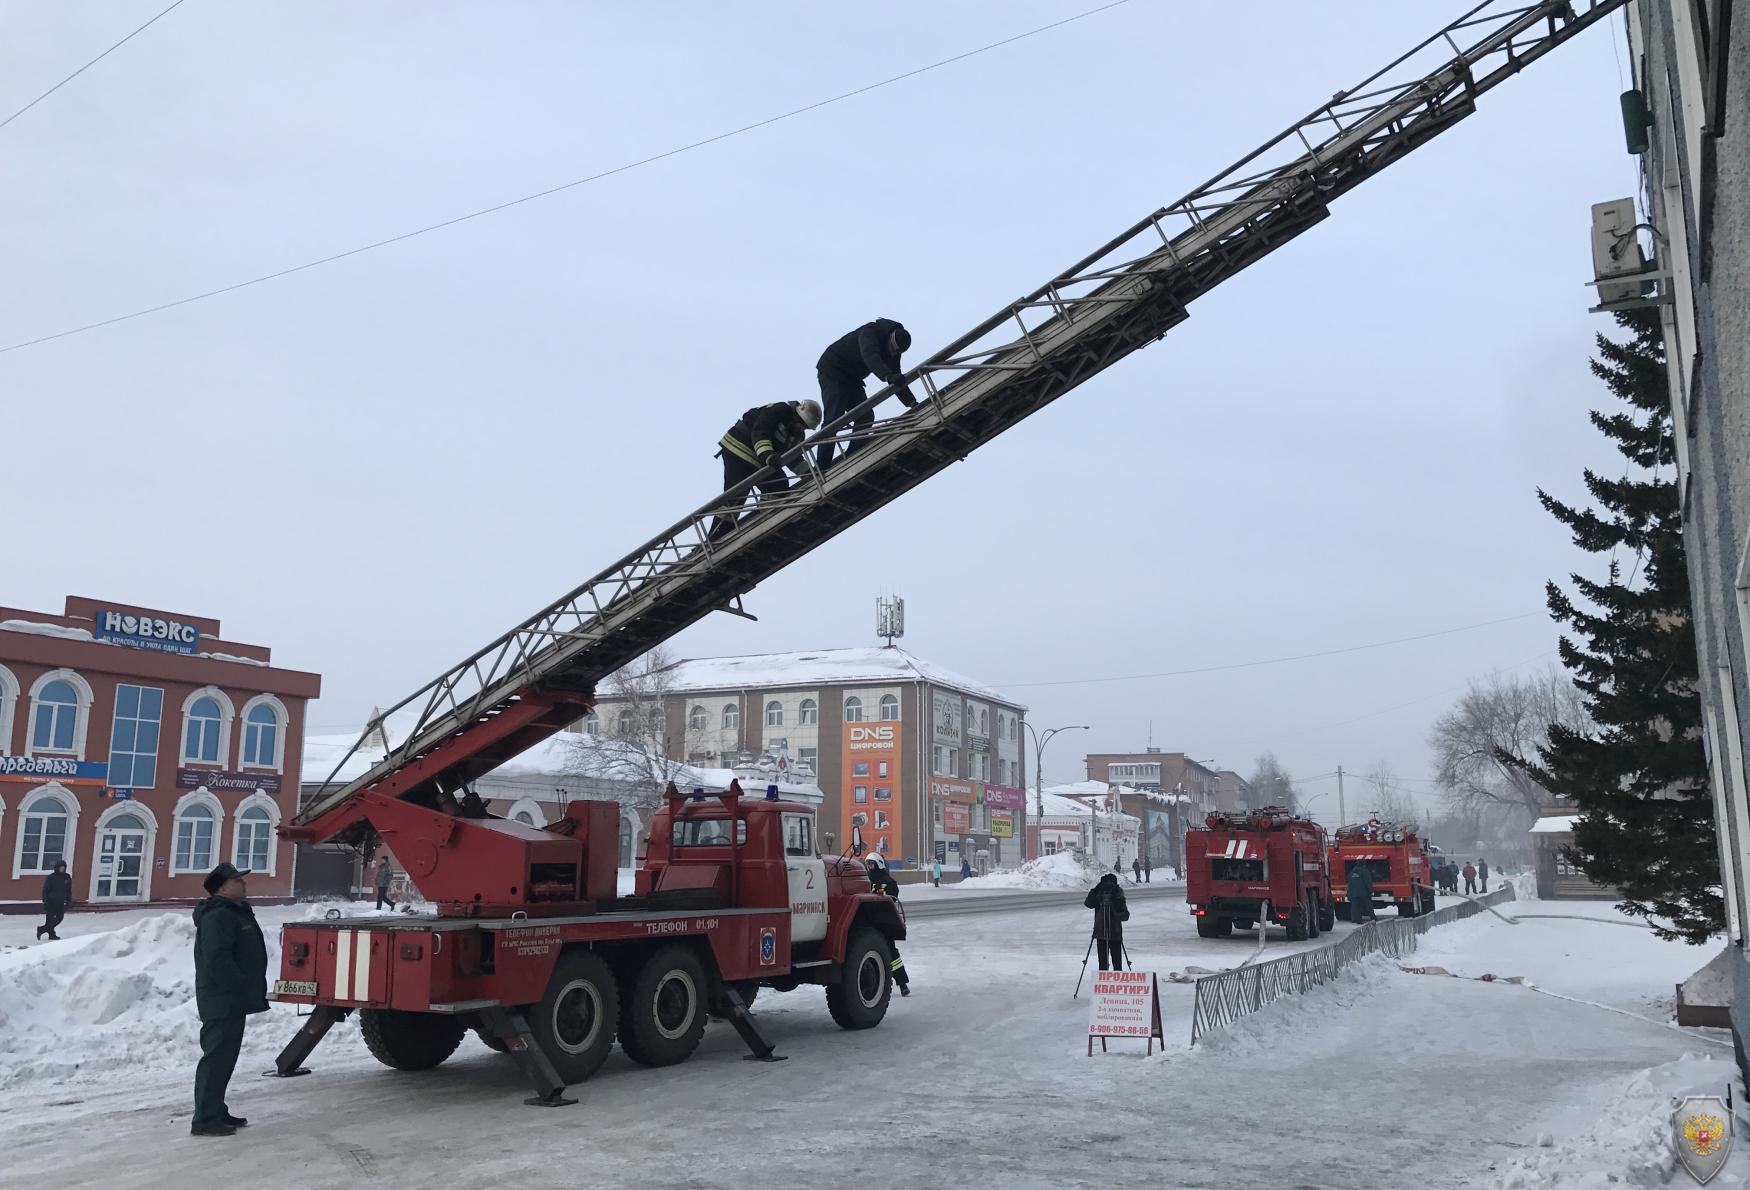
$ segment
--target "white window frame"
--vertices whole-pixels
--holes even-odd
[[[162,755],[165,691],[163,687],[139,685],[134,682],[118,682],[112,693],[111,712],[111,736],[106,754],[108,766],[107,780],[111,788],[152,789],[158,785],[160,777],[159,769]],[[119,712],[119,692],[124,685],[133,688],[144,694],[149,691],[157,692],[159,704],[157,717],[153,722],[157,732],[157,747],[148,753],[138,748],[138,725],[148,721],[137,714],[127,717],[135,726],[135,747],[121,750],[121,754],[135,758],[151,756],[153,781],[144,785],[136,781],[121,783],[117,781],[115,736],[116,726],[123,718]],[[130,771],[130,776],[137,776],[137,772]],[[132,764],[131,769],[137,768],[137,764]]]
[[[818,748],[798,748],[797,763],[805,765],[818,777]]]
[[[1731,828],[1728,802],[1732,800],[1731,781],[1720,722],[1720,708],[1708,705],[1708,700],[1704,699],[1704,730],[1709,768],[1709,783],[1713,798],[1718,856],[1720,864],[1729,938],[1734,943],[1741,943],[1742,937],[1737,873],[1730,849]]]
[[[48,871],[36,869],[24,869],[22,863],[25,823],[29,815],[28,809],[39,797],[47,796],[59,802],[67,813],[67,829],[64,856],[70,871],[75,870],[80,810],[78,798],[69,790],[58,782],[50,782],[30,789],[20,798],[14,850],[13,880],[31,876],[47,875]]]
[[[622,737],[631,736],[636,729],[637,723],[637,717],[630,707],[621,709],[616,716],[615,723],[615,731]]]
[[[781,700],[774,699],[768,701],[765,706],[765,727],[779,727],[784,726],[784,708]]]
[[[709,713],[703,704],[696,704],[689,710],[688,721],[688,729],[694,731],[702,731],[707,730],[709,721]]]
[[[97,857],[101,855],[100,840],[110,821],[118,817],[131,814],[144,822],[146,831],[139,897],[140,901],[150,901],[151,887],[159,828],[156,814],[141,800],[128,800],[114,802],[101,813],[92,830],[93,848],[93,860],[90,866],[87,900],[95,902],[97,898],[99,873]],[[102,903],[111,903],[112,897]]]
[[[245,703],[240,714],[239,768],[283,773],[286,742],[289,726],[289,713],[283,702],[273,695],[264,693],[254,696]],[[275,747],[271,766],[248,761],[248,743],[251,724],[249,718],[251,712],[258,707],[268,707],[276,717]]]
[[[585,734],[600,735],[600,716],[596,709],[592,708],[581,720],[581,729]]]
[[[901,714],[900,698],[892,694],[881,695],[878,705],[878,721],[885,722],[896,722],[900,720]],[[887,714],[891,705],[892,715]]]
[[[86,760],[87,735],[91,710],[94,699],[92,688],[83,677],[71,668],[60,668],[44,673],[33,682],[29,694],[29,707],[25,727],[25,755],[69,756],[80,761]],[[34,727],[36,703],[40,691],[51,682],[68,681],[75,691],[75,718],[72,749],[37,749],[34,745]]]
[[[223,854],[225,812],[220,802],[204,785],[187,793],[177,801],[173,812],[168,851],[168,871],[170,875],[207,874],[218,861],[213,857]],[[178,865],[180,824],[188,807],[199,804],[212,811],[213,834],[211,863],[185,868]]]
[[[720,718],[721,730],[727,732],[740,732],[740,707],[738,702],[728,702],[723,705]]]
[[[818,704],[817,700],[813,698],[803,698],[799,704],[798,709],[798,726],[818,726],[819,719]]]
[[[178,756],[183,767],[199,766],[224,770],[229,766],[229,746],[235,717],[235,706],[229,696],[218,687],[208,685],[191,692],[184,700],[179,725]],[[215,700],[220,710],[218,758],[215,762],[192,757],[187,753],[188,729],[193,705],[201,699],[210,697]]]
[[[240,836],[245,812],[257,808],[264,810],[268,814],[269,828],[268,863],[266,868],[254,868],[255,873],[270,876],[275,875],[280,844],[278,833],[282,811],[278,803],[268,795],[257,791],[238,804],[232,816],[233,822],[231,837],[231,862],[240,869],[246,866],[240,862]]]
[[[0,755],[10,755],[16,705],[19,695],[19,686],[15,675],[5,665],[0,665]]]
[[[865,722],[864,710],[861,698],[855,695],[848,695],[844,698],[842,713],[844,722],[848,723]]]

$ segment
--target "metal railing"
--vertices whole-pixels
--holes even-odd
[[[1335,979],[1348,966],[1374,953],[1400,959],[1416,951],[1419,937],[1430,929],[1484,912],[1486,907],[1514,900],[1513,886],[1504,885],[1494,891],[1420,917],[1375,920],[1352,931],[1338,942],[1253,966],[1243,967],[1200,978],[1196,983],[1191,1042],[1193,1046],[1210,1031],[1225,1027],[1286,996],[1297,995]]]

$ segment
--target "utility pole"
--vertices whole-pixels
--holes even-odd
[[[1338,784],[1339,812],[1339,827],[1347,824],[1344,796],[1343,769],[1340,764],[1336,771]]]

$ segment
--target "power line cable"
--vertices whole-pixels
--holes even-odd
[[[1541,610],[1431,632],[1327,650],[1256,660],[1150,673],[1034,682],[1006,682],[994,683],[999,688],[1038,688],[1155,679],[1251,668],[1326,657],[1382,648],[1476,630],[1544,615]]]
[[[1111,1],[1055,21],[863,86],[773,116],[564,183],[356,247],[178,299],[0,347],[0,355],[177,308],[317,268],[543,199],[848,100],[992,51],[1130,3],[1130,0]]]
[[[61,80],[0,122],[0,129],[2,129],[73,80],[182,4],[185,0],[175,0],[170,5]]]

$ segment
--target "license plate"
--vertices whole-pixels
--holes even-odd
[[[317,996],[317,985],[315,981],[302,981],[280,980],[275,982],[273,989],[273,995]]]

